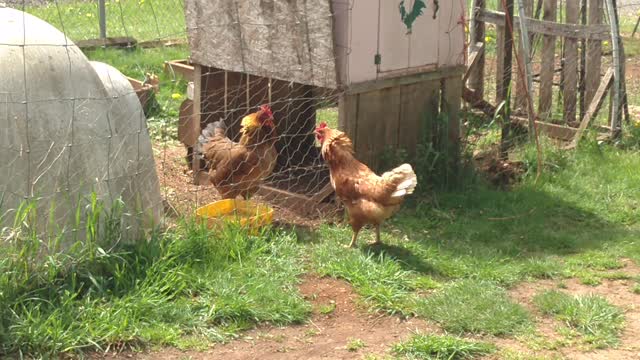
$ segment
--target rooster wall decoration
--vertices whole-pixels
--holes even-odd
[[[423,14],[423,11],[426,7],[425,1],[421,0],[414,0],[414,2],[410,12],[407,11],[405,4],[405,0],[401,0],[399,4],[399,9],[401,17],[401,21],[404,23],[407,28],[407,35],[412,33],[412,28],[413,24],[417,18]],[[435,19],[439,8],[438,0],[434,0],[434,10],[433,19]]]

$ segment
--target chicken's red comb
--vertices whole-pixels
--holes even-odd
[[[260,110],[262,111],[270,117],[274,116],[273,115],[271,107],[267,104],[264,104],[260,106]]]
[[[321,122],[318,127],[320,129],[326,128],[328,127],[326,122]]]

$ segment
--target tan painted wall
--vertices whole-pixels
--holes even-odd
[[[412,26],[412,31],[408,32],[407,26],[402,22],[399,9],[400,0],[332,0],[332,8],[334,15],[334,41],[339,82],[344,85],[414,72],[436,69],[437,68],[464,64],[464,37],[463,22],[465,11],[464,0],[440,0],[437,15],[433,19],[434,9],[433,0],[423,0],[426,5],[421,16],[417,17]],[[407,11],[411,11],[415,0],[405,0],[404,4]],[[374,62],[374,58],[378,50],[381,56],[381,63],[379,69]]]

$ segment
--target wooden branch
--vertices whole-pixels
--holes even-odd
[[[463,84],[466,83],[473,70],[477,67],[480,61],[479,61],[484,52],[484,43],[476,43],[469,57],[468,66],[463,78]]]
[[[463,89],[463,93],[462,96],[464,100],[472,106],[472,107],[481,111],[488,116],[493,118],[495,116],[496,108],[495,106],[481,98],[477,92],[465,86]]]
[[[590,25],[564,24],[527,18],[527,25],[528,29],[531,33],[535,33],[547,35],[581,39],[598,40],[610,40],[610,28],[606,25]],[[505,26],[505,14],[501,12],[487,10],[477,9],[476,13],[476,17],[481,21],[495,24],[499,26]],[[519,25],[520,18],[514,16],[514,26]]]
[[[592,118],[596,117],[604,101],[606,93],[610,88],[612,84],[614,75],[614,69],[610,67],[601,82],[599,87],[577,130],[572,142],[565,149],[569,149],[575,148],[579,142],[582,136],[584,131],[588,126]]]

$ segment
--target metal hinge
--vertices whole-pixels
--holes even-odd
[[[374,64],[376,65],[380,65],[381,63],[381,54],[377,53],[379,54],[375,54],[374,59]]]

